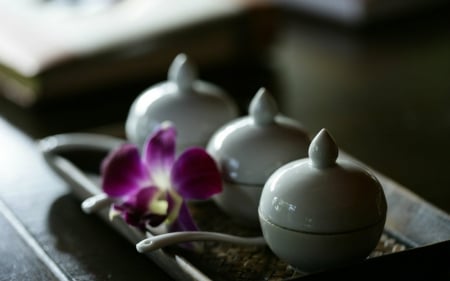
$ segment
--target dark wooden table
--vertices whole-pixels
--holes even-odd
[[[257,52],[246,52],[225,64],[205,66],[200,72],[202,78],[219,84],[230,92],[245,113],[248,102],[261,85],[267,87],[275,96],[282,112],[302,122],[313,135],[323,126],[333,134],[340,147],[351,155],[404,186],[424,200],[442,210],[443,216],[450,211],[450,148],[450,26],[446,11],[442,11],[361,28],[349,28],[302,17],[288,12],[280,15],[270,41]],[[69,186],[46,165],[35,145],[36,140],[52,134],[79,131],[123,135],[123,123],[132,100],[147,86],[164,79],[165,72],[141,83],[76,99],[63,100],[28,109],[21,108],[6,100],[0,100],[0,280],[170,280],[169,276],[148,259],[136,253],[134,247],[97,217],[82,213],[79,200],[71,194]],[[442,261],[449,258],[450,247],[444,243],[409,257],[402,256],[378,263],[366,265],[336,274],[379,272],[380,267],[391,271],[400,268],[403,261],[411,264],[411,271],[423,269],[426,275],[436,271],[439,277],[450,277]],[[93,170],[98,169],[97,163],[90,163]],[[422,215],[411,213],[411,217]]]

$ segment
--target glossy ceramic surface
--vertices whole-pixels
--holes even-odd
[[[269,176],[282,165],[296,159],[306,157],[310,141],[308,135],[300,124],[294,120],[282,115],[278,112],[277,105],[269,92],[262,87],[252,100],[249,107],[249,115],[232,121],[220,128],[213,136],[207,146],[207,150],[217,162],[221,170],[224,182],[224,191],[213,198],[220,208],[240,221],[251,222],[255,225],[259,225],[257,210],[259,200],[263,186]]]
[[[130,109],[126,123],[126,134],[128,139],[133,142],[142,145],[150,133],[161,123],[165,121],[172,121],[177,129],[177,150],[181,151],[190,146],[198,146],[205,147],[211,136],[219,127],[238,116],[238,109],[235,103],[224,90],[213,84],[197,79],[197,72],[194,65],[186,55],[180,54],[174,60],[169,70],[168,80],[157,84],[149,88],[136,98]]]
[[[234,219],[238,223],[254,227],[259,227],[258,211],[259,199],[260,199],[263,185],[252,185],[238,184],[225,181],[223,183],[223,191],[219,194],[213,197],[213,199],[218,206],[222,209],[222,211]]]
[[[351,264],[349,263],[358,262],[366,258],[376,246],[384,227],[384,221],[381,221],[371,226],[353,231],[340,233],[321,234],[295,231],[283,228],[268,221],[261,214],[260,221],[263,235],[270,248],[276,255],[301,271],[312,272],[331,268]]]
[[[381,184],[369,171],[351,162],[336,161],[339,150],[331,135],[323,128],[312,141],[309,150],[309,157],[291,162],[283,166],[271,175],[264,187],[259,204],[259,217],[262,229],[270,248],[278,255],[297,267],[309,270],[313,270],[334,266],[366,257],[373,249],[377,243],[382,233],[386,217],[387,208],[386,199]]]
[[[307,151],[310,141],[308,135],[299,123],[278,113],[277,105],[268,91],[262,87],[252,100],[249,109],[249,115],[232,121],[223,126],[216,132],[208,143],[207,150],[217,161],[221,168],[224,179],[231,182],[252,185],[263,185],[269,176],[279,167],[290,161],[307,156]]]
[[[383,192],[377,180],[370,174],[349,162],[338,162],[337,166],[325,171],[312,167],[309,160],[298,160],[285,166],[268,180],[267,185],[262,194],[260,206],[262,214],[269,220],[282,227],[301,231],[322,233],[341,232],[367,227],[378,222],[385,216],[386,206]]]
[[[338,154],[338,149],[333,139],[326,130],[321,130],[312,142],[309,149],[309,158],[297,160],[287,164],[276,171],[268,180],[263,191],[260,203],[261,213],[270,221],[282,227],[294,230],[319,233],[326,233],[345,232],[370,226],[377,223],[385,217],[387,208],[384,194],[379,181],[368,171],[348,161],[336,161]]]

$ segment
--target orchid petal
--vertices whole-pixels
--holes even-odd
[[[115,204],[114,206],[115,212],[120,213],[126,222],[143,230],[149,225],[154,226],[158,225],[166,219],[168,203],[163,195],[165,193],[158,188],[153,186],[142,188],[128,197],[126,201],[121,204]],[[157,212],[154,212],[156,208]]]
[[[102,164],[102,187],[104,192],[111,197],[121,197],[134,192],[139,188],[139,183],[146,179],[147,175],[141,161],[138,149],[135,145],[125,144],[110,153],[105,159]]]
[[[179,211],[183,202],[183,198],[175,191],[173,190],[169,190],[167,194],[168,208],[167,218],[166,223],[170,224],[176,221],[178,217]]]
[[[139,227],[140,217],[140,215],[134,211],[133,206],[127,203],[122,203],[120,204],[113,204],[111,209],[110,212],[110,216],[113,215],[114,217],[118,215],[119,215],[124,219],[126,223],[131,225],[134,226]]]
[[[141,218],[138,214],[131,212],[125,212],[121,214],[126,223],[133,226],[140,228],[142,228]]]
[[[161,215],[165,215],[167,212],[167,205],[163,211],[161,208],[156,208],[154,206],[155,202],[156,204],[160,201],[159,198],[162,192],[159,188],[152,186],[140,189],[133,198],[131,198],[128,202],[132,204],[135,210],[141,214],[144,215],[148,213],[155,213]],[[155,208],[157,211],[155,212]]]
[[[205,199],[209,198],[213,195],[222,191],[222,182],[219,170],[215,162],[205,150],[201,148],[191,148],[182,153],[172,167],[171,176],[173,187],[184,199]]]
[[[163,223],[167,225],[171,230],[184,231],[192,231],[199,230],[189,211],[186,200],[193,199],[206,199],[222,191],[222,181],[220,172],[214,160],[203,148],[192,148],[187,150],[175,161],[176,142],[175,144],[176,132],[175,127],[169,122],[163,122],[157,130],[150,136],[142,149],[141,156],[136,145],[126,144],[110,153],[103,162],[101,166],[103,191],[110,197],[116,198],[110,212],[111,218],[119,215],[129,224],[139,228],[143,231],[152,227],[156,227]],[[185,245],[191,246],[191,242]]]
[[[145,230],[149,228],[150,227],[156,227],[158,226],[166,220],[166,216],[164,215],[160,215],[150,214],[143,217],[144,224],[141,227],[142,230]]]
[[[176,131],[174,127],[168,122],[164,122],[151,136],[145,144],[143,151],[143,161],[147,166],[152,176],[156,173],[166,171],[170,171],[175,159],[175,145]]]
[[[199,229],[198,228],[196,224],[191,215],[187,205],[184,201],[182,203],[179,210],[178,218],[170,227],[170,231],[196,231]]]

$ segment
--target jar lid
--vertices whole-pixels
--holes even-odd
[[[213,84],[197,79],[197,71],[190,59],[184,54],[179,54],[172,63],[168,72],[168,80],[161,82],[150,87],[137,97],[130,109],[125,126],[127,138],[132,142],[142,146],[149,134],[161,123],[165,121],[171,121],[177,129],[177,145],[178,149],[190,146],[205,146],[213,133],[222,125],[238,116],[238,107],[224,90]]]
[[[298,231],[316,233],[341,233],[361,229],[375,224],[385,219],[387,206],[385,196],[380,183],[368,170],[359,166],[355,162],[345,161],[336,161],[338,156],[338,148],[333,139],[326,130],[322,129],[312,141],[309,150],[309,158],[297,160],[287,164],[277,170],[268,180],[263,189],[260,201],[259,212],[264,218],[274,224],[287,229]]]
[[[225,180],[236,183],[262,186],[273,172],[284,164],[307,155],[307,149],[310,141],[308,136],[301,125],[294,120],[279,114],[276,103],[270,93],[262,87],[251,101],[249,108],[249,115],[232,121],[220,128],[213,136],[207,146],[207,150],[220,166],[222,174]]]

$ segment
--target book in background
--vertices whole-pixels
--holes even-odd
[[[67,0],[0,0],[0,94],[22,106],[28,107],[39,103],[64,97],[91,94],[99,91],[144,81],[152,75],[165,73],[169,64],[177,54],[183,52],[193,58],[200,67],[237,60],[251,56],[262,50],[261,45],[266,43],[278,20],[272,11],[297,11],[299,18],[308,15],[346,26],[357,27],[436,7],[449,1],[441,0],[268,0]]]
[[[16,1],[0,0],[0,92],[7,98],[22,106],[29,107],[41,102],[68,96],[75,96],[117,86],[144,80],[152,75],[165,73],[169,64],[178,53],[183,52],[192,57],[199,66],[227,61],[249,51],[258,43],[256,25],[251,14],[256,6],[252,1],[208,0],[109,0],[71,1],[57,0],[49,1],[27,0]]]

